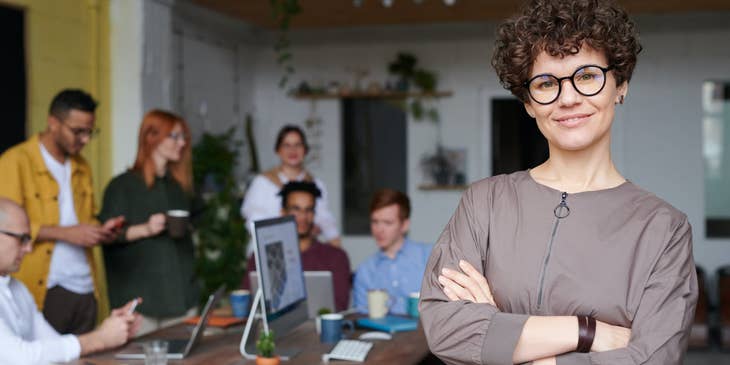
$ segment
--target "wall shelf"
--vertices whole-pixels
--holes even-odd
[[[304,94],[298,93],[290,94],[293,98],[305,100],[338,99],[354,98],[375,99],[396,99],[419,98],[441,98],[450,97],[453,95],[453,91],[437,91],[429,93],[417,92],[376,92],[378,93],[364,92],[338,93],[337,94],[321,93]]]

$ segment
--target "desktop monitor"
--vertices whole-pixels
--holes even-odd
[[[299,242],[296,223],[293,216],[254,221],[253,225],[254,239],[255,246],[254,251],[258,277],[258,287],[262,289],[263,299],[268,326],[274,333],[277,339],[290,332],[308,319],[307,294],[299,247]],[[277,348],[277,352],[283,355],[291,355],[291,351]]]

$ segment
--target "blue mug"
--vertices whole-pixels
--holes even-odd
[[[232,311],[233,316],[240,318],[245,318],[247,314],[249,308],[250,300],[250,292],[247,290],[233,290],[230,295],[230,300]]]
[[[408,315],[414,318],[419,318],[419,311],[418,306],[419,302],[420,294],[419,292],[412,292],[414,293],[410,293],[407,299],[407,311]]]
[[[350,335],[354,330],[354,325],[352,321],[344,319],[343,315],[339,314],[325,314],[320,316],[321,328],[320,341],[324,343],[335,343],[344,338],[343,326],[348,326]]]

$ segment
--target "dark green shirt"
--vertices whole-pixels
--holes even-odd
[[[191,211],[192,199],[172,177],[156,178],[153,186],[148,188],[140,174],[129,171],[114,178],[107,187],[104,193],[103,208],[99,216],[101,221],[121,215],[126,218],[125,230],[120,236],[118,241],[103,247],[108,282],[109,296],[112,307],[118,307],[138,296],[143,298],[143,303],[137,308],[138,312],[150,317],[163,318],[183,315],[189,309],[196,305],[198,300],[198,284],[194,272],[194,249],[190,233],[179,239],[172,239],[165,230],[159,235],[130,242],[126,241],[126,227],[146,222],[152,214],[165,212],[171,209],[179,209]]]

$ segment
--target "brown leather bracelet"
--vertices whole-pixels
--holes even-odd
[[[596,323],[595,319],[589,316],[578,316],[579,332],[579,337],[576,352],[586,353],[590,352],[594,340],[596,327]]]
[[[588,339],[586,343],[586,353],[590,352],[595,338],[596,330],[596,322],[595,318],[589,316],[587,317],[588,323]]]

